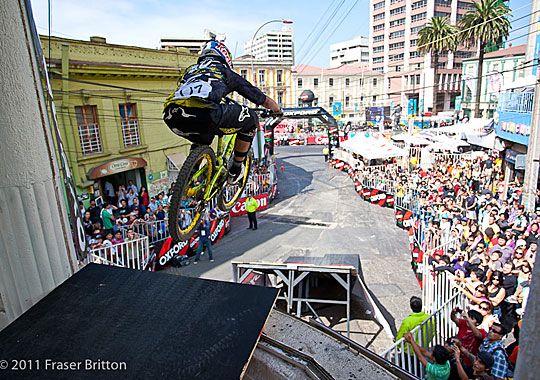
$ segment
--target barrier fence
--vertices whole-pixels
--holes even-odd
[[[138,235],[146,236],[148,238],[150,246],[152,246],[156,243],[165,239],[170,236],[169,230],[168,219],[163,220],[143,221],[135,221],[132,225],[128,226],[122,226],[121,230],[124,240],[127,236],[127,232],[130,228]]]
[[[421,347],[425,349],[429,349],[438,344],[443,345],[446,340],[456,335],[459,327],[451,320],[450,316],[451,312],[455,307],[459,307],[464,310],[465,303],[464,298],[460,293],[453,296],[432,313],[428,319],[411,331],[416,343]],[[418,359],[409,343],[402,338],[400,339],[380,355],[384,358],[407,371],[420,378],[424,378],[425,370],[423,366]]]
[[[86,264],[91,263],[95,263],[122,267],[141,270],[151,270],[148,266],[149,254],[149,239],[145,236],[141,236],[131,240],[110,246],[91,250],[86,260]]]

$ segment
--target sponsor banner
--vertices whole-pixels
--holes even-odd
[[[413,214],[411,211],[401,207],[396,207],[395,217],[396,219],[396,225],[401,228],[409,230],[413,225]]]
[[[371,189],[369,188],[364,188],[362,191],[362,197],[364,200],[369,202],[370,200],[371,193]]]
[[[197,233],[187,241],[183,241],[173,244],[173,239],[170,237],[163,241],[157,242],[154,247],[154,251],[157,255],[155,265],[155,270],[160,270],[170,265],[172,259],[183,256],[193,256],[195,253],[198,246],[199,238]],[[228,215],[222,218],[212,220],[210,228],[210,239],[213,244],[222,238],[230,229],[230,219]]]
[[[233,207],[230,211],[230,216],[236,216],[243,215],[247,214],[245,207],[246,199],[248,198],[241,198]],[[257,201],[258,205],[257,211],[263,210],[268,208],[269,198],[267,193],[262,193],[264,194],[257,195],[253,197]]]
[[[393,208],[394,206],[394,196],[391,194],[386,194],[386,206],[390,208]]]
[[[311,136],[307,137],[307,144],[310,145],[327,145],[328,143],[328,137],[326,136]]]
[[[382,207],[386,206],[386,197],[387,197],[386,193],[378,189],[372,189],[370,195],[370,201],[372,204],[376,204]]]

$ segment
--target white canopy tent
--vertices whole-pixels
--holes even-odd
[[[419,134],[415,134],[411,135],[407,133],[403,133],[392,136],[392,140],[397,141],[402,141],[409,145],[429,145],[431,142],[423,136]]]
[[[352,138],[341,143],[341,148],[348,151],[359,155],[367,159],[385,159],[395,157],[407,156],[407,151],[394,145],[388,140],[382,136],[377,134],[357,134]]]

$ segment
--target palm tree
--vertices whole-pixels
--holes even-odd
[[[459,40],[467,46],[478,46],[479,50],[478,58],[477,81],[474,113],[475,117],[480,117],[480,105],[481,91],[483,64],[486,47],[490,44],[498,44],[504,39],[508,37],[510,26],[510,22],[508,18],[510,11],[509,7],[499,0],[481,0],[478,2],[474,3],[474,10],[465,14],[460,23],[460,33]]]
[[[444,54],[450,51],[455,51],[457,47],[457,30],[455,26],[451,25],[448,17],[433,17],[427,25],[418,32],[419,37],[417,51],[422,54],[431,53],[432,57],[432,65],[434,69],[433,98],[433,111],[436,112],[438,85],[438,75],[437,75],[439,59],[439,54]]]

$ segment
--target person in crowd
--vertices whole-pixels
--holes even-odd
[[[106,197],[108,203],[113,204],[114,204],[115,198],[115,192],[112,183],[107,180],[106,179],[104,186],[104,190]]]
[[[134,190],[133,187],[130,187],[126,195],[127,203],[129,207],[132,207],[133,205],[134,199],[137,199],[137,194]]]
[[[409,332],[404,335],[404,340],[412,346],[414,353],[420,362],[425,368],[425,379],[430,380],[447,380],[450,375],[450,355],[447,349],[443,346],[439,345],[435,345],[431,353],[417,344],[412,334]]]
[[[131,190],[137,195],[138,195],[138,190],[137,185],[134,184],[132,180],[128,180],[128,184],[127,188],[126,188],[128,192]]]
[[[115,207],[111,204],[107,203],[101,211],[101,215],[102,223],[105,235],[109,234],[107,233],[112,233],[114,228],[116,225],[115,219],[113,215]]]
[[[141,213],[144,215],[150,203],[150,198],[145,186],[141,186],[139,197],[139,203],[141,207]]]
[[[91,236],[94,229],[93,223],[91,219],[91,215],[90,211],[86,211],[84,214],[83,218],[82,223],[87,239],[88,240],[90,236]]]
[[[493,323],[487,336],[482,343],[479,350],[481,352],[487,352],[493,356],[494,362],[490,374],[497,380],[503,380],[508,376],[512,375],[509,370],[509,361],[504,347],[502,343],[502,339],[506,334],[504,327],[499,323]]]
[[[487,290],[490,302],[492,303],[493,309],[493,313],[500,319],[502,314],[501,309],[501,304],[506,297],[506,292],[503,286],[503,275],[500,271],[496,271],[491,274],[491,276]]]
[[[96,223],[101,223],[101,210],[102,208],[96,205],[96,201],[97,200],[93,199],[90,202],[90,206],[87,211],[90,212],[90,219],[94,225]]]
[[[494,364],[493,356],[487,352],[479,352],[476,356],[468,351],[465,347],[459,345],[459,341],[456,341],[456,345],[452,346],[452,350],[456,363],[458,378],[461,380],[467,380],[471,379],[476,380],[494,380],[493,376],[490,375],[490,371]],[[460,359],[462,355],[465,360],[465,358],[472,363],[472,371],[468,368],[464,367]]]
[[[210,222],[207,218],[203,217],[200,222],[197,232],[198,232],[199,240],[195,259],[193,264],[197,264],[200,260],[200,256],[207,248],[210,262],[214,262],[212,251],[210,236]]]
[[[159,206],[157,202],[155,197],[151,197],[150,200],[148,207],[149,210],[153,213],[154,213],[158,210],[158,206]]]
[[[257,230],[257,221],[256,212],[258,208],[258,204],[256,200],[252,196],[248,196],[248,197],[245,202],[246,211],[248,216],[249,224],[249,225],[248,229]]]
[[[124,242],[124,240],[122,236],[122,232],[121,231],[117,231],[114,235],[114,236],[111,241],[113,245],[115,245],[120,244]]]
[[[413,296],[410,299],[410,306],[412,313],[410,314],[402,321],[395,338],[396,342],[403,337],[407,332],[409,332],[421,324],[427,319],[429,318],[429,314],[422,311],[422,301],[419,297]]]
[[[481,313],[475,310],[469,310],[467,313],[458,308],[454,308],[452,311],[450,316],[452,321],[458,326],[458,332],[456,337],[466,349],[474,355],[478,354],[479,347],[483,340],[487,334],[483,329],[479,328],[483,321],[483,317]],[[470,361],[468,357],[463,357],[465,365],[472,366],[472,361]],[[458,318],[458,314],[462,313],[462,318]]]
[[[127,199],[126,197],[127,193],[126,189],[124,185],[119,185],[117,193],[118,205],[120,205],[120,203],[122,200],[126,200],[127,203]]]

